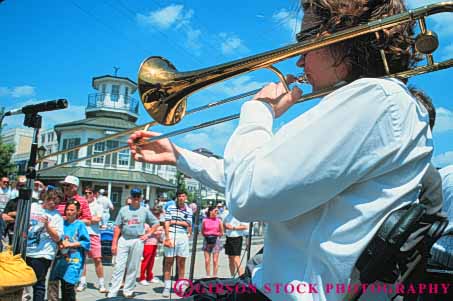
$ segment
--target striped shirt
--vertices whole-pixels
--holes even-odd
[[[192,225],[192,210],[186,205],[185,204],[183,209],[177,207],[176,204],[169,205],[165,212],[165,221],[179,221],[186,222],[190,225]],[[174,225],[170,225],[169,229],[169,233],[185,234],[189,233],[187,227],[180,225],[172,224]]]

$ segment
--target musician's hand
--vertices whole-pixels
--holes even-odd
[[[141,140],[150,138],[161,135],[159,133],[146,131],[137,131],[129,137],[128,142],[133,158],[137,161],[141,161],[150,163],[154,164],[169,165],[176,165],[177,149],[178,147],[171,143],[169,139],[164,139],[158,140],[154,142],[138,146],[136,143]]]
[[[302,92],[299,88],[295,86],[290,92],[286,92],[286,91],[281,81],[279,84],[271,83],[266,86],[259,92],[254,96],[253,100],[257,100],[262,101],[269,103],[272,107],[276,118],[280,117],[284,113],[302,96]],[[292,75],[287,75],[286,79],[288,84],[295,82],[296,78]]]

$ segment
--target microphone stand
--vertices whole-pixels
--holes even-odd
[[[189,279],[192,283],[193,280],[194,272],[195,261],[197,249],[198,236],[199,232],[199,218],[201,207],[201,194],[200,192],[200,197],[199,202],[195,203],[197,204],[197,209],[195,213],[194,222],[192,232],[193,235],[192,239],[192,250],[190,266]]]
[[[251,254],[252,235],[253,233],[253,222],[250,222],[249,225],[249,233],[247,239],[247,253],[246,262],[248,262],[250,260]]]
[[[30,216],[30,211],[32,200],[32,190],[36,176],[36,168],[35,170],[37,156],[39,131],[42,125],[42,117],[36,113],[31,113],[29,114],[25,114],[24,122],[24,126],[34,128],[33,138],[31,148],[26,174],[27,182],[26,188],[21,188],[19,191],[19,196],[17,208],[17,213],[15,223],[15,233],[12,245],[13,254],[15,255],[20,253],[24,260],[26,256],[26,252],[28,232]]]

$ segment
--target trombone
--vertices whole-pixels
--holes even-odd
[[[446,60],[438,63],[434,62],[432,54],[438,47],[439,42],[436,34],[426,28],[425,17],[444,12],[453,12],[453,1],[433,4],[381,19],[341,31],[325,37],[311,39],[307,41],[293,44],[263,53],[208,68],[187,72],[178,72],[172,63],[163,57],[155,56],[150,57],[141,64],[138,76],[138,88],[141,100],[147,112],[155,121],[112,135],[97,139],[70,149],[60,151],[40,158],[37,162],[41,162],[47,158],[59,155],[114,138],[126,135],[140,129],[145,129],[158,123],[165,125],[173,125],[182,120],[185,116],[256,94],[260,90],[255,90],[198,107],[187,111],[187,99],[189,95],[218,82],[246,73],[260,69],[267,68],[274,72],[289,90],[283,75],[273,64],[298,55],[367,34],[379,35],[380,31],[396,26],[416,21],[421,31],[415,39],[415,50],[426,57],[426,65],[420,66],[397,73],[392,73],[389,69],[384,51],[381,49],[381,56],[386,72],[386,76],[403,79],[452,67],[453,59]],[[236,119],[240,114],[231,115],[175,131],[143,141],[137,141],[138,145],[149,143],[160,139],[172,137],[199,129]],[[40,171],[62,166],[128,149],[128,146],[121,146],[104,152],[69,161],[43,169]],[[342,86],[336,86],[327,89],[304,95],[296,102],[299,103],[326,95]],[[305,82],[304,76],[300,76],[299,81]]]

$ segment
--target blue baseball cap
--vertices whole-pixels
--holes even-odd
[[[142,193],[142,190],[138,188],[132,188],[130,192],[131,196],[138,196],[140,195],[141,197]]]

